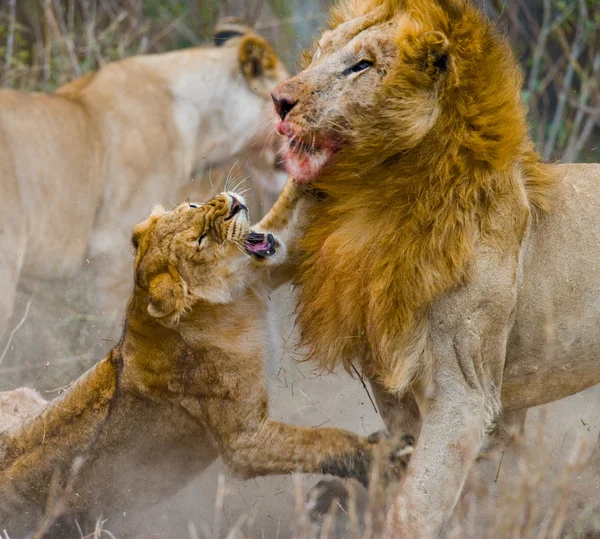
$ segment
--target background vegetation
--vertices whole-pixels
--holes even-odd
[[[27,90],[51,90],[75,77],[97,69],[105,63],[135,54],[162,52],[173,49],[201,45],[209,40],[214,23],[223,16],[237,16],[253,24],[275,44],[277,51],[292,70],[300,50],[309,44],[323,23],[328,6],[328,0],[0,0],[0,85]],[[482,7],[507,36],[521,60],[525,73],[523,96],[529,107],[533,135],[544,157],[566,161],[600,161],[599,139],[600,99],[600,0],[478,0]]]

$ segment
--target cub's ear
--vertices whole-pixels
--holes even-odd
[[[159,318],[180,314],[184,307],[184,291],[182,287],[181,280],[178,276],[173,276],[169,271],[158,275],[150,281],[148,312],[151,316]]]
[[[145,235],[151,228],[156,219],[166,213],[166,211],[161,205],[157,204],[153,208],[150,216],[145,220],[139,223],[134,227],[132,235],[132,245],[136,251],[142,239]]]
[[[249,84],[252,85],[257,79],[269,74],[276,68],[278,59],[274,51],[268,42],[263,38],[256,34],[249,34],[244,37],[239,45],[238,57],[241,70]]]
[[[437,77],[445,73],[450,68],[450,43],[445,34],[439,31],[428,31],[415,36],[408,40],[407,47],[404,53],[413,60],[419,63],[421,70],[433,78]]]

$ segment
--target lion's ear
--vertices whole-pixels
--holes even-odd
[[[416,36],[412,42],[412,49],[409,53],[414,59],[419,62],[423,71],[430,76],[434,78],[446,72],[449,68],[450,59],[449,55],[450,49],[450,43],[445,34],[439,31],[429,31]]]
[[[249,34],[244,37],[240,43],[238,56],[241,70],[250,85],[254,85],[255,80],[270,74],[276,68],[277,62],[277,57],[274,51],[267,41],[257,34]]]
[[[148,312],[153,317],[161,318],[174,315],[180,313],[184,306],[184,292],[180,280],[173,277],[169,272],[165,272],[158,275],[150,281]]]

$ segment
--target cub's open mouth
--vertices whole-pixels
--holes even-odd
[[[264,258],[272,256],[276,251],[274,238],[272,234],[267,234],[252,232],[250,232],[245,240],[245,247],[248,253],[259,258]]]

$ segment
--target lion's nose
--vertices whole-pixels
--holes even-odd
[[[273,92],[272,97],[277,113],[283,121],[288,114],[297,103],[297,101],[293,101],[283,96],[279,97]]]

